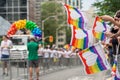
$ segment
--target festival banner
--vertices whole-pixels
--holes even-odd
[[[79,51],[79,56],[84,66],[84,67],[86,74],[92,74],[106,70],[110,69],[110,66],[105,56],[105,53],[100,43],[99,43],[95,44],[95,45],[83,50],[80,52]]]
[[[100,18],[97,16],[95,19],[92,31],[93,33],[93,35],[96,39],[101,40],[105,40],[106,36],[105,37],[105,33],[107,30],[106,23]]]

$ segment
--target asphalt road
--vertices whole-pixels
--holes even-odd
[[[61,69],[57,71],[51,72],[50,73],[48,69],[48,73],[43,75],[42,73],[44,72],[41,70],[40,71],[40,80],[106,80],[106,77],[110,75],[110,72],[108,71],[103,71],[99,73],[92,75],[87,75],[85,74],[83,66],[79,66],[77,67],[67,68]],[[24,71],[21,67],[21,69],[19,69],[19,73],[17,69],[18,68],[12,67],[12,79],[11,80],[28,80],[28,76],[27,75],[29,74],[26,74],[27,72],[26,73],[27,70]],[[2,76],[2,68],[0,68],[0,73],[1,71],[0,76],[0,80],[10,80],[10,75],[9,73],[9,76]],[[35,78],[34,76],[34,80],[37,80]],[[25,74],[24,73],[25,71]],[[20,74],[17,74],[18,73]],[[34,75],[35,77],[35,74]]]
[[[40,77],[40,80],[106,80],[106,76],[108,76],[108,71],[104,71],[93,75],[86,75],[83,69],[83,67],[78,67],[74,68],[71,68],[63,70],[49,74],[44,75]]]

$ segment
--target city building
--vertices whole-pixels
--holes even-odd
[[[18,20],[25,19],[33,21],[37,23],[38,23],[39,27],[41,25],[39,23],[40,19],[40,1],[42,0],[0,0],[0,16],[1,16],[5,19],[9,21],[10,23],[14,23],[13,22]]]
[[[17,20],[22,19],[27,19],[27,0],[0,0],[0,16],[1,16],[5,19],[9,21],[11,23]]]
[[[82,0],[65,0],[65,3],[75,7],[81,9],[82,7]]]

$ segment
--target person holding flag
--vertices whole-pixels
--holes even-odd
[[[115,15],[116,16],[112,17],[108,15],[104,15],[99,17],[105,21],[109,21],[114,24],[114,25],[119,27],[120,28],[120,10],[118,10]],[[105,34],[109,37],[116,37],[120,36],[120,29],[119,30],[116,34],[111,34],[113,33],[108,32]]]

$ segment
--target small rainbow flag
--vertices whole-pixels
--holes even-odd
[[[88,35],[87,31],[81,29],[75,26],[73,27],[71,24],[72,35],[70,45],[74,46],[76,48],[83,49],[88,48],[88,44],[89,40],[88,39]]]
[[[92,32],[93,32],[93,35],[96,39],[103,40],[106,38],[104,31],[105,33],[107,30],[106,24],[102,19],[97,16],[95,19]]]
[[[113,80],[120,80],[120,75],[118,69],[116,71],[115,77],[114,75]]]
[[[116,55],[112,68],[112,74],[113,80],[120,80],[120,75],[118,71],[117,64],[117,55]]]
[[[65,4],[63,4],[66,9],[67,13],[67,18],[68,16],[67,22],[68,20],[68,24],[72,24],[72,25],[82,29],[84,29],[84,20],[83,15],[80,11],[79,9],[69,5]]]
[[[70,49],[70,45],[69,44],[65,44],[67,45],[64,45],[64,49],[69,50]]]
[[[88,74],[92,74],[103,71],[103,70],[107,70],[111,68],[110,67],[107,60],[105,56],[105,53],[103,49],[100,44],[97,44],[95,45],[81,51],[80,53],[79,51],[79,56],[85,68],[86,73]]]

